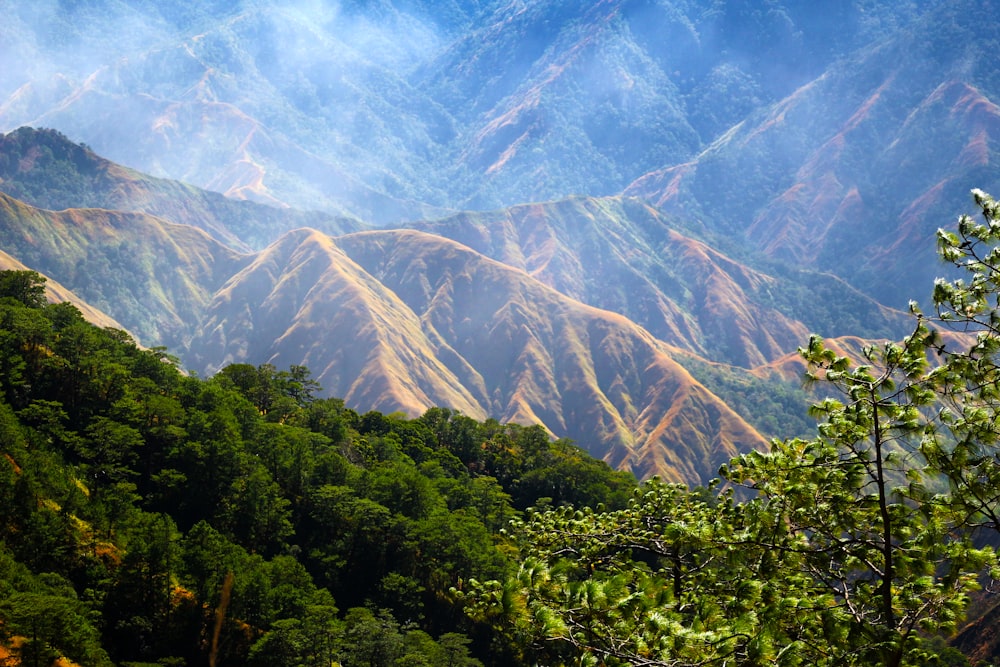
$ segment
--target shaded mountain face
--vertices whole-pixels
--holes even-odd
[[[310,226],[334,234],[357,230],[365,226],[361,221],[337,217],[321,212],[305,212],[285,207],[281,208],[233,199],[172,180],[153,178],[101,158],[85,146],[74,143],[56,131],[21,128],[0,137],[0,190],[36,207],[54,210],[85,207],[146,213],[199,228],[237,251],[259,250],[289,230]]]
[[[997,9],[994,3],[950,3],[882,41],[841,60],[778,103],[754,113],[692,160],[649,173],[625,190],[668,210],[699,211],[708,225],[743,236],[752,245],[784,263],[834,272],[878,299],[895,306],[928,296],[933,278],[944,272],[934,255],[934,232],[968,209],[970,188],[996,189],[999,180],[997,146],[1000,139],[1000,71],[990,49],[972,38],[981,32],[981,21]]]

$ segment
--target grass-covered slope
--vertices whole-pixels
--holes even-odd
[[[471,415],[544,426],[553,435],[572,438],[593,455],[644,477],[654,474],[690,482],[708,479],[732,453],[763,446],[763,439],[672,359],[665,345],[623,317],[583,305],[539,283],[525,273],[489,259],[452,241],[420,232],[366,232],[334,239],[305,230],[291,234],[255,257],[216,294],[191,348],[193,358],[211,371],[221,363],[259,359],[278,364],[306,362],[334,395],[343,396],[348,404],[418,413],[433,405],[450,406]]]
[[[36,208],[0,193],[0,228],[3,234],[3,250],[30,268],[52,277],[92,305],[109,314],[138,336],[145,345],[164,345],[175,351],[182,350],[214,292],[243,260],[241,256],[194,227],[176,224],[146,214],[96,209],[72,209],[56,212]]]

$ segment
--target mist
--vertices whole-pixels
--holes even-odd
[[[110,159],[154,175],[178,179],[237,198],[353,216],[378,225],[392,225],[442,215],[457,209],[489,209],[580,194],[605,195],[619,193],[646,173],[689,162],[738,123],[823,74],[836,57],[897,24],[907,24],[917,10],[906,4],[891,12],[864,11],[861,3],[728,3],[531,1],[321,0],[217,2],[164,4],[138,0],[3,2],[0,6],[10,18],[0,29],[0,56],[11,65],[0,72],[0,132],[24,125],[55,128]]]
[[[278,4],[250,1],[234,6],[159,7],[153,3],[102,2],[80,5],[52,0],[21,7],[6,2],[11,20],[2,27],[4,62],[14,64],[0,72],[0,132],[24,125],[55,128],[113,160],[155,175],[175,178],[232,195],[275,203],[375,216],[373,206],[391,207],[392,200],[414,200],[413,210],[424,210],[423,202],[444,199],[427,180],[440,142],[454,135],[449,116],[405,82],[407,72],[436,55],[444,41],[432,20],[376,3],[353,4],[315,0]]]
[[[966,204],[970,185],[1000,193],[996,146],[1000,144],[1000,75],[992,50],[973,42],[981,28],[971,0],[904,4],[870,2],[606,0],[587,4],[574,0],[315,0],[167,5],[146,1],[45,2],[22,6],[0,0],[10,19],[0,26],[0,56],[11,65],[0,71],[0,132],[26,125],[54,128],[115,162],[257,203],[336,213],[360,221],[348,229],[409,226],[429,229],[510,263],[523,272],[549,278],[556,289],[653,329],[662,341],[670,332],[692,352],[725,355],[751,346],[729,342],[734,334],[777,353],[791,350],[799,327],[829,334],[871,334],[884,305],[902,307],[936,276],[933,233]],[[415,282],[444,261],[430,252],[413,265]],[[772,337],[772,310],[790,319],[780,345]],[[761,296],[761,316],[741,319],[750,292]],[[626,209],[642,222],[642,254]],[[531,213],[516,227],[509,213],[520,205]],[[679,229],[693,241],[670,248],[671,235]],[[770,354],[740,357],[747,367],[771,360]],[[849,286],[860,290],[852,302],[842,298]]]

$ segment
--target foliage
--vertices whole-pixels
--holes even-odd
[[[34,308],[39,308],[46,304],[44,285],[44,279],[35,271],[2,271],[0,275],[0,298],[12,298],[26,306]]]
[[[619,665],[768,664],[797,654],[772,650],[791,634],[804,638],[818,631],[804,625],[796,611],[808,601],[805,578],[773,579],[764,585],[751,566],[770,567],[773,575],[781,571],[783,555],[745,542],[742,536],[748,528],[730,493],[717,497],[709,490],[692,491],[653,480],[637,493],[627,509],[611,512],[564,509],[538,513],[511,528],[526,558],[516,576],[504,582],[477,583],[469,597],[471,614],[494,622],[514,638],[527,662]]]
[[[473,578],[500,578],[511,564],[498,544],[500,529],[527,505],[612,503],[635,487],[635,480],[589,458],[567,442],[552,442],[541,429],[480,422],[437,408],[416,419],[373,413],[359,415],[337,399],[317,399],[318,386],[307,368],[234,365],[207,380],[182,375],[162,349],[140,349],[122,332],[95,328],[70,304],[45,304],[43,279],[35,272],[0,272],[0,571],[0,623],[5,641],[29,661],[47,662],[62,656],[84,664],[139,663],[328,665],[335,660],[348,664],[477,665],[487,656],[490,633],[461,614],[449,590]]]
[[[1000,204],[982,191],[974,190],[973,194],[984,220],[978,223],[970,216],[962,215],[956,232],[940,230],[938,236],[939,252],[946,261],[966,271],[968,277],[951,281],[940,279],[935,283],[933,297],[935,306],[934,323],[965,335],[969,341],[966,346],[937,336],[929,342],[944,361],[933,375],[945,400],[940,416],[949,437],[928,440],[924,452],[945,475],[950,485],[950,499],[959,506],[971,526],[1000,532],[1000,436],[995,425],[1000,403],[997,380],[1000,375],[997,355],[1000,350],[1000,284]]]
[[[956,515],[925,492],[926,464],[916,447],[926,426],[925,409],[937,398],[924,381],[927,364],[924,342],[928,332],[920,325],[901,345],[891,343],[864,350],[864,364],[855,367],[847,357],[837,357],[815,337],[802,352],[810,367],[840,394],[815,405],[813,410],[823,418],[817,439],[775,442],[769,454],[752,453],[740,457],[721,473],[728,479],[754,489],[759,495],[746,505],[764,520],[757,541],[781,549],[790,536],[798,543],[799,569],[819,583],[817,599],[825,600],[845,638],[826,647],[814,664],[913,664],[920,631],[953,631],[975,584],[975,574],[989,562],[990,552],[973,549],[968,539],[954,533]]]

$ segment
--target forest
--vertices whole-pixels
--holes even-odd
[[[636,485],[634,477],[613,471],[565,441],[552,441],[541,428],[482,423],[444,409],[432,409],[417,419],[348,410],[340,400],[314,398],[317,386],[304,367],[232,365],[208,380],[181,373],[163,349],[141,349],[122,332],[90,326],[70,303],[46,304],[43,278],[30,271],[0,272],[0,448],[0,619],[7,652],[23,665],[48,664],[61,656],[80,664],[213,664],[474,665],[474,653],[502,665],[508,648],[488,629],[466,619],[451,590],[474,578],[501,578],[512,566],[499,534],[506,522],[532,506],[623,507]]]
[[[307,367],[235,364],[206,379],[182,372],[164,348],[142,349],[122,331],[94,327],[69,303],[46,303],[44,278],[32,271],[0,271],[0,660],[9,665],[325,665],[362,666],[551,665],[987,665],[997,654],[955,649],[955,636],[972,616],[989,615],[1000,520],[1000,203],[974,190],[982,220],[963,215],[956,230],[939,232],[939,253],[964,277],[935,283],[928,313],[913,304],[913,332],[900,342],[874,342],[856,358],[844,357],[814,335],[800,350],[815,388],[816,436],[773,441],[768,452],[749,451],[731,461],[706,488],[689,488],[652,479],[641,484],[537,427],[477,421],[443,407],[417,417],[350,410],[340,399],[323,398]]]

